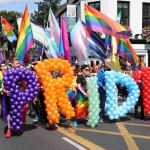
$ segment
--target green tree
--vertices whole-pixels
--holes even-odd
[[[32,21],[36,22],[37,23],[42,26],[45,26],[47,22],[49,11],[50,7],[54,13],[56,12],[61,1],[62,0],[44,0],[35,4],[38,4],[38,11],[33,11],[35,12],[31,14],[31,17]]]

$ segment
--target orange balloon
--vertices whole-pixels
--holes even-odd
[[[59,122],[59,117],[60,117],[58,108],[66,117],[66,118],[70,119],[70,118],[75,116],[74,108],[72,107],[67,95],[66,94],[66,89],[69,88],[74,77],[73,69],[72,69],[71,65],[68,61],[60,59],[54,59],[50,58],[50,59],[47,60],[47,59],[42,62],[39,62],[34,68],[37,73],[37,74],[41,80],[42,85],[43,85],[45,101],[44,102],[46,106],[47,117],[49,121],[50,124],[53,124]],[[62,73],[62,77],[57,79],[54,79],[51,73],[51,71],[55,71],[61,71]]]

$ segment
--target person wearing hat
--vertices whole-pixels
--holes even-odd
[[[85,119],[87,117],[88,113],[88,100],[87,89],[86,76],[87,78],[90,74],[90,69],[88,65],[82,65],[81,68],[81,74],[77,75],[77,81],[76,79],[77,85],[77,94],[76,99],[75,114],[75,118],[77,119],[82,118],[80,119]],[[77,121],[78,120],[74,121],[73,125],[76,126],[77,126]]]

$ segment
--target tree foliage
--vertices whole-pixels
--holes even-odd
[[[33,21],[40,25],[44,27],[46,24],[48,19],[49,9],[51,8],[54,13],[56,12],[61,1],[62,0],[44,0],[40,2],[35,4],[38,4],[38,11],[33,11],[35,12],[31,14],[31,17],[32,21]]]

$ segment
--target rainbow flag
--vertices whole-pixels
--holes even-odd
[[[106,34],[120,38],[122,38],[127,39],[128,37],[128,31],[122,26],[118,23],[113,20],[107,16],[93,8],[87,5],[85,5],[85,18],[87,29],[88,30],[89,30],[102,33]]]
[[[13,31],[14,28],[13,28],[5,18],[1,16],[2,31],[4,37],[5,36],[8,40],[8,41],[12,43],[17,40],[17,38]]]
[[[112,43],[111,36],[110,35],[106,35],[105,38],[105,44],[107,48],[112,49]],[[116,22],[119,23],[120,23],[121,19],[121,13],[122,15],[121,11],[120,11],[116,19]]]
[[[125,59],[130,63],[133,64],[133,65],[138,63],[139,61],[139,59],[130,42],[129,39],[123,40],[125,39],[119,39],[118,48],[118,54]]]
[[[26,6],[22,19],[19,33],[18,38],[17,46],[15,56],[17,58],[21,61],[19,62],[23,62],[24,60],[25,55],[28,50],[29,52],[29,50],[32,46],[34,43],[33,35],[31,26],[30,19],[28,11],[28,7]]]

